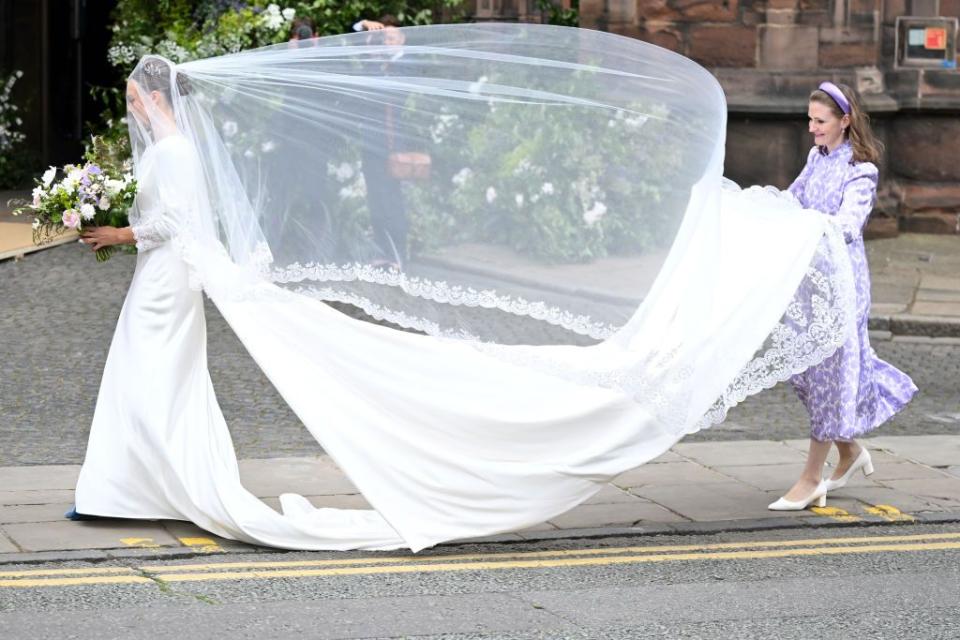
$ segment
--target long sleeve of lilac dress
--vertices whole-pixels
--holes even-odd
[[[822,153],[818,147],[812,148],[804,169],[788,190],[804,207],[817,210],[829,216],[843,233],[854,269],[857,301],[857,319],[855,331],[838,351],[825,361],[792,378],[792,382],[811,419],[811,437],[819,441],[849,441],[874,429],[900,410],[911,400],[917,389],[910,377],[877,357],[869,342],[868,321],[870,306],[870,278],[862,232],[874,204],[878,173],[876,166],[868,162],[853,162],[851,143],[846,142],[830,153]]]

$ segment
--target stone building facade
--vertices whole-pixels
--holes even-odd
[[[950,60],[939,69],[900,68],[895,61],[896,16],[960,16],[960,0],[723,0],[715,3],[696,0],[579,0],[581,25],[641,39],[689,56],[714,72],[725,90],[730,105],[725,174],[741,183],[787,186],[801,168],[811,144],[806,124],[807,95],[823,79],[858,87],[887,150],[881,168],[881,194],[869,227],[870,235],[894,234],[899,230],[960,234],[960,89],[960,74]]]

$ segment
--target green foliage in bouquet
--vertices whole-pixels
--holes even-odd
[[[101,226],[125,227],[129,225],[128,212],[134,201],[137,187],[129,166],[129,148],[98,138],[93,138],[83,165],[66,165],[60,170],[51,166],[36,182],[31,203],[14,211],[15,215],[30,214],[34,216],[33,229],[33,242],[39,245],[47,243],[60,236],[67,230],[81,231],[86,228]],[[97,262],[105,261],[117,250],[134,251],[129,247],[110,246],[96,251]],[[55,180],[58,174],[64,176],[59,180]]]

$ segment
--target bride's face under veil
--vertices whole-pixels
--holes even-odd
[[[178,131],[174,114],[172,89],[173,67],[165,60],[154,57],[145,57],[127,80],[126,97],[128,113],[128,123],[132,146],[145,148]]]

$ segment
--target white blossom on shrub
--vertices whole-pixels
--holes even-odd
[[[606,207],[603,203],[598,201],[588,210],[584,212],[583,217],[584,222],[589,226],[592,226],[602,218],[607,211]]]

